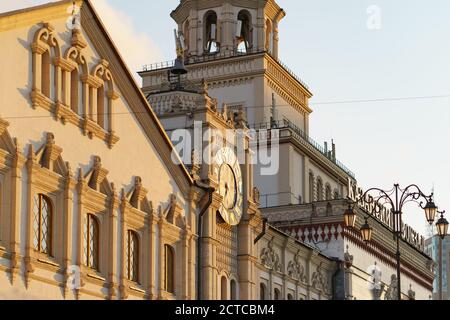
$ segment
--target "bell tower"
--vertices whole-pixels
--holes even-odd
[[[285,13],[274,0],[223,0],[219,1],[203,0],[181,0],[179,6],[173,11],[171,15],[184,35],[186,49],[185,54],[187,58],[195,56],[213,55],[219,53],[225,54],[259,52],[265,51],[278,58],[278,24],[284,18]]]

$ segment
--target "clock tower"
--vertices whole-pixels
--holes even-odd
[[[216,99],[220,109],[225,104],[228,109],[235,112],[242,110],[249,127],[257,129],[269,129],[274,126],[294,128],[296,137],[309,137],[309,119],[312,109],[308,106],[312,94],[304,82],[279,60],[279,28],[286,14],[275,0],[181,0],[178,6],[171,14],[178,26],[178,32],[181,36],[182,57],[188,73],[184,76],[188,82],[199,85],[203,80],[208,86],[208,94]],[[305,154],[286,144],[280,147],[281,159],[280,166],[292,169],[296,171],[287,175],[267,176],[260,174],[261,170],[255,170],[254,183],[260,190],[263,201],[271,205],[286,205],[303,201],[312,201],[309,190],[310,181],[309,172],[316,169]],[[143,81],[143,90],[146,94],[159,91],[161,87],[167,85],[167,72],[174,64],[159,64],[147,65],[140,74]],[[345,179],[336,189],[346,184]],[[302,163],[298,167],[295,163]]]
[[[252,153],[250,149],[250,139],[243,109],[237,110],[230,109],[225,105],[219,107],[217,100],[209,96],[206,82],[196,86],[185,80],[185,71],[182,61],[183,50],[179,50],[176,66],[169,71],[165,84],[157,91],[147,94],[147,98],[155,111],[173,143],[181,161],[187,166],[203,195],[198,201],[197,216],[193,216],[192,226],[196,226],[194,233],[198,235],[199,246],[197,250],[200,254],[197,264],[200,265],[197,285],[198,299],[204,300],[255,299],[257,295],[256,281],[257,275],[255,264],[259,255],[253,241],[261,231],[262,222],[258,206],[258,192],[253,186],[253,176]]]

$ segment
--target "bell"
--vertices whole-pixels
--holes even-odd
[[[171,73],[175,75],[183,75],[188,73],[188,72],[185,67],[183,62],[182,59],[178,58],[175,61],[175,63],[172,69],[171,68]]]

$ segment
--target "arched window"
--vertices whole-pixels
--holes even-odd
[[[312,172],[310,172],[309,175],[309,201],[310,203],[314,202],[314,176]]]
[[[266,285],[262,283],[260,283],[260,300],[264,301],[265,300],[267,299],[266,294]]]
[[[252,45],[251,22],[251,17],[250,13],[246,10],[239,11],[238,18],[237,30],[236,34],[238,46],[238,52],[247,53],[250,49]]]
[[[270,53],[272,53],[273,49],[273,33],[272,24],[270,20],[268,19],[266,20],[265,29],[265,49]]]
[[[106,87],[102,86],[101,87],[97,89],[97,121],[98,125],[104,129],[106,129],[105,126],[105,101],[107,101],[107,99],[105,99],[105,88]]]
[[[51,257],[52,251],[52,237],[53,207],[51,202],[49,198],[41,194],[39,194],[34,197],[34,205],[33,210],[34,214],[33,225],[34,237],[33,241],[34,249],[42,253],[47,254]]]
[[[274,300],[279,300],[281,299],[281,295],[280,290],[276,288],[274,291]]]
[[[46,52],[42,54],[42,61],[41,68],[42,66],[41,78],[42,94],[49,98],[51,98],[51,72],[52,74],[51,67],[51,55],[49,50],[46,51]]]
[[[214,11],[210,10],[205,15],[204,21],[205,21],[204,29],[205,31],[204,37],[205,41],[205,51],[208,53],[215,53],[219,51],[218,36],[218,32],[217,15]]]
[[[227,278],[224,276],[222,276],[221,279],[221,300],[228,300],[227,293],[228,293],[227,282]]]
[[[165,291],[171,293],[175,294],[175,273],[174,275],[175,267],[175,256],[174,251],[172,247],[168,245],[165,245],[165,283],[164,288],[165,286]]]
[[[332,194],[331,187],[332,186],[328,185],[326,187],[326,199],[327,201],[332,200]]]
[[[288,300],[290,301],[294,300],[294,299],[292,294],[288,294],[287,297]]]
[[[84,254],[85,260],[84,262],[86,266],[95,270],[99,270],[99,224],[97,218],[91,214],[87,214],[85,226],[84,231]]]
[[[134,282],[139,282],[139,239],[137,233],[129,229],[127,233],[126,252],[126,269],[127,279]]]
[[[79,104],[80,98],[79,100],[80,90],[80,84],[79,73],[77,68],[76,68],[71,72],[70,103],[70,107],[72,111],[78,114],[79,114]]]
[[[235,300],[237,300],[237,287],[236,282],[235,280],[231,280],[230,285],[230,299],[234,301]]]
[[[317,182],[317,201],[321,201],[325,200],[323,198],[323,183],[320,177],[319,179],[318,177]]]

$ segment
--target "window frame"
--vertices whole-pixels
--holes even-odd
[[[85,242],[82,249],[86,248],[86,253],[84,259],[84,265],[90,269],[95,271],[100,272],[100,249],[101,229],[99,219],[94,215],[96,214],[86,213],[85,228],[86,235]],[[90,245],[91,234],[90,230],[92,220],[95,223],[97,230],[95,246],[95,256],[93,260],[95,261],[94,266],[90,265],[91,250]]]
[[[127,230],[127,234],[126,243],[127,241],[126,250],[126,258],[127,256],[126,263],[127,261],[126,268],[126,276],[127,280],[140,284],[140,260],[141,262],[140,254],[141,250],[140,245],[140,239],[139,234],[135,231],[130,229]],[[134,269],[136,273],[135,277],[131,273],[131,264],[134,259],[131,259],[131,240],[133,236],[135,238],[137,250],[137,254],[133,255],[133,258],[135,258],[133,271]]]
[[[33,235],[32,246],[35,251],[50,257],[54,257],[53,248],[53,234],[54,212],[53,203],[49,197],[41,193],[36,193],[34,200],[38,197],[38,208],[39,216],[37,230],[35,230],[34,225],[34,220],[33,221]],[[43,199],[47,203],[47,207],[49,207],[48,213],[49,217],[46,219],[49,221],[47,233],[48,237],[49,237],[47,245],[47,252],[43,251],[42,246],[43,235],[42,234],[43,210],[43,205],[42,207]],[[36,231],[38,234],[37,245],[33,244],[36,236]],[[37,214],[33,212],[33,215]],[[33,220],[35,217],[33,216]]]
[[[165,263],[164,268],[164,290],[168,293],[175,295],[176,293],[176,278],[175,280],[176,256],[175,249],[170,245],[165,243],[164,248],[164,259]],[[169,258],[168,252],[170,252],[171,262],[173,263],[168,263],[168,256]],[[171,277],[168,277],[169,273],[171,273]],[[168,267],[168,266],[171,266],[170,271]],[[169,279],[171,280],[169,283]]]

